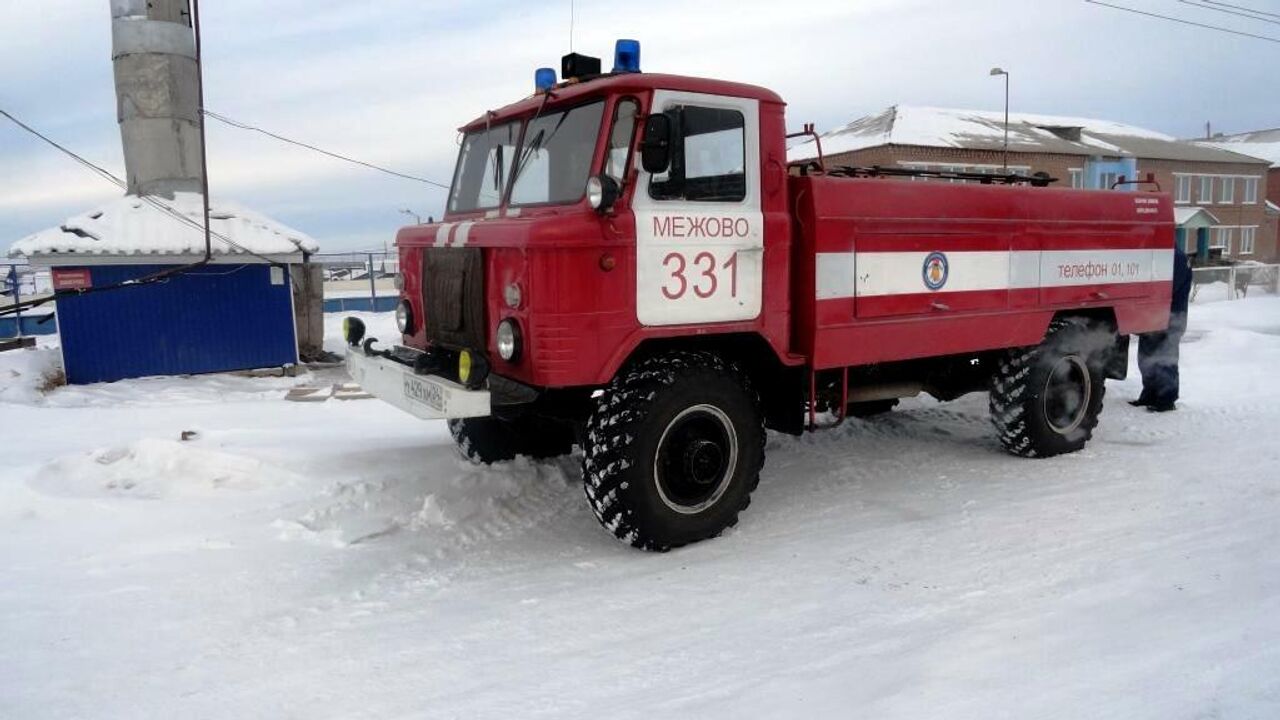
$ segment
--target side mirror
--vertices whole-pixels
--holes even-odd
[[[671,118],[664,114],[651,114],[646,119],[641,146],[641,163],[644,170],[650,173],[660,173],[665,171],[669,168],[671,160],[671,149],[672,129]]]

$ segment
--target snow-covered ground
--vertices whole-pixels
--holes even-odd
[[[475,468],[457,459],[443,424],[418,422],[375,400],[285,402],[287,387],[341,381],[340,375],[253,379],[235,376],[154,379],[38,392],[42,376],[56,372],[57,349],[0,353],[0,718],[709,718],[1277,718],[1280,707],[1280,298],[1253,298],[1194,306],[1183,358],[1183,400],[1177,413],[1150,416],[1123,403],[1139,390],[1136,378],[1111,384],[1096,440],[1083,453],[1037,462],[1001,453],[978,395],[947,405],[913,400],[891,414],[797,439],[772,435],[762,485],[738,527],[719,539],[658,556],[629,550],[598,528],[582,497],[575,459]],[[388,315],[366,317],[382,336],[394,336]]]

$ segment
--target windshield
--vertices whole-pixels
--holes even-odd
[[[583,196],[603,112],[603,101],[599,101],[562,112],[542,116],[533,120],[528,126],[520,156],[520,163],[514,178],[510,201],[510,205],[559,204],[575,202]]]
[[[512,121],[466,134],[463,140],[450,193],[448,209],[455,214],[499,207],[507,184],[511,184],[510,205],[563,204],[575,202],[583,197],[603,113],[604,101],[597,101],[586,105],[535,117],[525,130],[522,148],[517,151],[521,122]]]
[[[500,203],[508,172],[514,163],[516,143],[518,139],[519,123],[509,122],[486,129],[467,134],[463,140],[449,198],[449,212],[464,212],[497,207]]]

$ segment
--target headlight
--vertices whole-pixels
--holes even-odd
[[[413,331],[413,322],[412,309],[408,300],[402,300],[397,306],[395,311],[397,327],[402,334],[411,334]]]
[[[343,332],[345,341],[352,347],[357,347],[364,337],[366,330],[364,323],[358,318],[349,316],[343,319]]]
[[[522,302],[522,289],[518,283],[512,282],[505,286],[504,291],[504,300],[508,307],[512,309],[518,309]]]
[[[460,382],[469,389],[475,389],[482,386],[490,371],[489,363],[482,355],[474,354],[467,350],[461,350],[458,356],[457,375]]]
[[[464,350],[459,353],[457,372],[460,381],[465,385],[469,384],[471,380],[471,376],[473,365],[471,352]]]
[[[603,184],[598,176],[593,176],[588,179],[586,186],[586,193],[590,206],[594,209],[599,209],[603,203],[604,197],[604,191]]]
[[[497,327],[496,334],[496,343],[498,354],[504,361],[515,362],[520,358],[522,339],[518,324],[514,319],[508,318],[501,321]]]

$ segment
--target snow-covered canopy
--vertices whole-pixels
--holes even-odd
[[[1217,137],[1211,140],[1196,141],[1200,144],[1223,149],[1252,156],[1269,162],[1273,168],[1280,168],[1280,128],[1256,131]]]
[[[1020,113],[1011,113],[1009,117],[1009,151],[1092,156],[1110,156],[1228,162],[1248,162],[1254,160],[1221,149],[1185,142],[1156,131],[1106,120]],[[998,151],[1004,147],[1004,112],[897,105],[877,114],[857,119],[840,128],[821,135],[822,152],[827,156],[883,145],[935,147]],[[817,151],[811,139],[789,148],[788,159],[794,161],[817,157]]]
[[[1196,222],[1197,227],[1203,226],[1206,227],[1217,225],[1220,223],[1217,217],[1204,208],[1196,206],[1179,206],[1174,208],[1175,222],[1176,226],[1184,226],[1200,217]]]
[[[11,258],[46,259],[63,255],[94,256],[191,256],[204,254],[203,201],[201,194],[177,193],[174,199],[153,198],[194,222],[190,225],[136,196],[128,195],[111,201],[91,211],[70,218],[60,226],[42,231],[14,243],[8,253]],[[308,235],[233,203],[220,201],[211,204],[210,227],[213,234],[211,248],[214,256],[288,256],[316,252],[319,244]],[[228,238],[235,247],[217,236]]]

